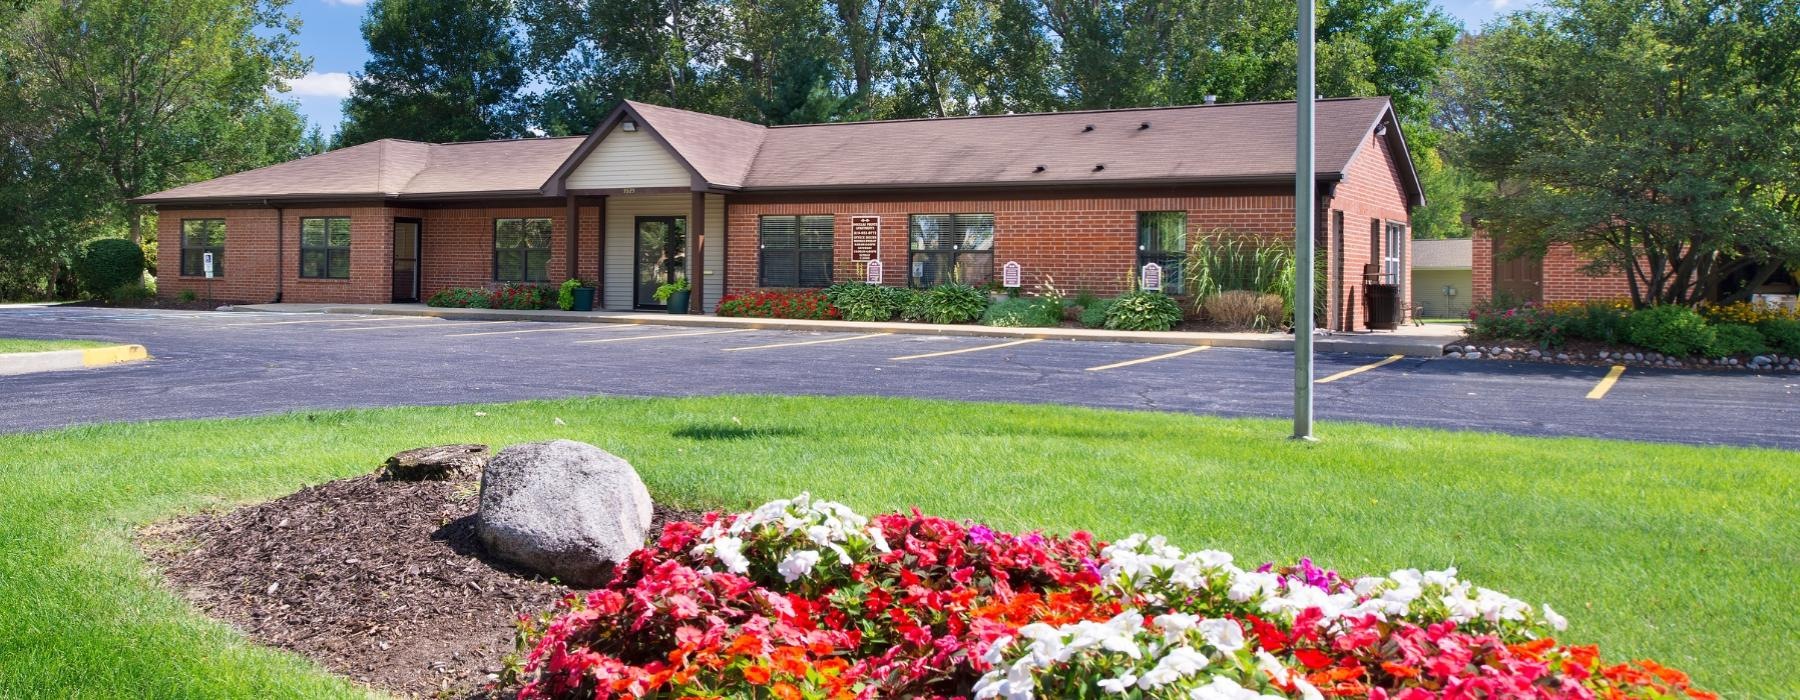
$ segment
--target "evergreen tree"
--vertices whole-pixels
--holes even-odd
[[[519,43],[509,26],[512,15],[510,0],[373,0],[361,27],[372,57],[356,77],[352,95],[345,101],[345,120],[338,135],[338,145],[353,145],[383,138],[396,138],[436,142],[518,137],[527,133],[522,91],[525,81]]]

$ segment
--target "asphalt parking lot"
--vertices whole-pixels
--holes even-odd
[[[644,325],[450,320],[395,316],[129,310],[63,307],[0,307],[0,337],[97,339],[144,344],[155,359],[130,365],[0,378],[0,430],[16,432],[95,422],[251,415],[304,409],[483,402],[589,395],[661,396],[742,393],[893,396],[1048,403],[1240,416],[1286,417],[1291,408],[1292,356],[1286,352],[1123,343],[703,328]],[[1544,435],[1571,435],[1708,444],[1744,444],[1800,449],[1800,375],[1631,369],[1606,385],[1607,367],[1390,357],[1333,353],[1317,357],[1316,413],[1322,419]]]

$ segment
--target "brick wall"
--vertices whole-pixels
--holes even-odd
[[[1121,294],[1137,266],[1137,212],[1186,210],[1190,243],[1211,230],[1222,229],[1284,241],[1292,234],[1292,191],[1279,188],[1191,190],[1167,194],[1110,197],[1037,195],[978,199],[974,198],[902,200],[889,199],[765,202],[749,197],[731,199],[728,221],[731,243],[727,265],[728,294],[756,288],[758,275],[757,232],[761,215],[834,215],[834,278],[839,281],[861,279],[862,270],[851,258],[851,217],[872,214],[881,217],[880,258],[884,265],[884,283],[897,286],[909,283],[909,216],[913,214],[954,213],[991,213],[995,216],[994,278],[1007,261],[1020,262],[1026,291],[1048,280],[1068,294],[1084,289],[1103,295]]]
[[[1402,174],[1385,138],[1375,136],[1371,133],[1343,179],[1325,203],[1320,218],[1324,231],[1328,275],[1336,277],[1324,303],[1333,303],[1330,319],[1335,330],[1362,330],[1365,317],[1362,283],[1364,264],[1379,263],[1381,233],[1387,222],[1397,222],[1409,227],[1401,241],[1410,247],[1410,211],[1402,185]],[[1411,256],[1409,250],[1401,252],[1402,310],[1410,309],[1412,295],[1410,287]],[[1343,232],[1340,243],[1330,229],[1334,221],[1333,211],[1343,214]]]
[[[1542,270],[1541,301],[1546,303],[1560,301],[1608,300],[1630,297],[1629,281],[1621,270],[1598,276],[1588,274],[1582,269],[1593,260],[1578,253],[1568,244],[1558,243],[1549,246],[1541,262]],[[1496,253],[1494,240],[1478,229],[1472,241],[1471,300],[1478,302],[1492,297],[1494,286],[1494,257]]]
[[[181,276],[180,232],[182,219],[221,218],[226,220],[226,246],[218,261],[220,274],[210,281],[210,299],[219,303],[267,303],[275,298],[275,209],[229,209],[211,210],[181,209],[159,211],[156,232],[159,255],[157,281],[158,295],[165,298],[178,298],[184,291],[191,292],[199,299],[209,299],[208,282],[203,275]]]

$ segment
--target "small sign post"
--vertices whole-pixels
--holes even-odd
[[[203,253],[202,262],[204,276],[206,280],[207,304],[211,305],[211,293],[210,295],[211,282],[214,277],[214,258],[212,252],[208,251]]]
[[[868,262],[879,259],[880,244],[881,220],[879,216],[852,216],[851,220],[852,246],[852,262]]]
[[[866,268],[866,283],[878,285],[883,284],[883,263],[878,259],[868,261]]]
[[[1008,261],[1003,267],[1003,285],[1005,288],[1014,289],[1021,287],[1022,269],[1019,263],[1015,261]]]
[[[1160,265],[1154,262],[1145,264],[1142,269],[1141,288],[1145,291],[1162,291],[1163,287],[1163,273]]]

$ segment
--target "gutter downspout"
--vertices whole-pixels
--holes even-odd
[[[276,229],[277,238],[276,247],[275,295],[272,303],[282,303],[284,276],[284,258],[285,244],[284,239],[285,207],[274,207],[277,216]]]

